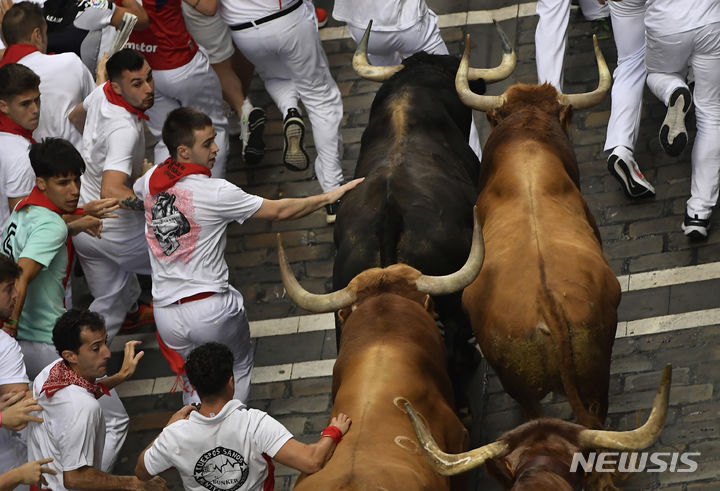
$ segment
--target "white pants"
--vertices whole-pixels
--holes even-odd
[[[645,0],[624,0],[620,2],[609,1],[614,38],[618,54],[617,66],[613,73],[613,83],[611,95],[611,112],[608,124],[604,150],[608,151],[618,146],[624,146],[633,151],[638,136],[642,111],[642,97],[646,78],[645,55],[645,29],[644,24]]]
[[[73,237],[73,242],[87,282],[94,299],[88,309],[103,315],[105,322],[108,339],[110,343],[118,331],[128,311],[133,307],[141,292],[136,274],[151,275],[151,270],[148,246],[144,234],[135,232],[134,234],[128,234],[123,242],[117,242],[104,235],[102,239],[97,239],[85,234],[79,234]]]
[[[563,73],[563,62],[567,38],[570,10],[570,0],[538,0],[537,5],[537,13],[539,17],[535,35],[537,73],[539,83],[551,83],[558,91],[562,91]],[[580,0],[580,6],[585,18],[590,21],[609,15],[608,6],[599,4],[596,0]]]
[[[186,359],[193,349],[207,342],[216,342],[224,344],[230,349],[234,357],[233,371],[235,382],[235,399],[247,402],[250,389],[250,379],[253,363],[253,346],[250,336],[249,325],[243,305],[242,295],[231,286],[228,291],[199,300],[178,305],[155,306],[154,311],[157,329],[164,343]],[[184,404],[200,401],[196,393],[186,391],[182,394]],[[190,388],[187,377],[185,377],[185,386]]]
[[[168,149],[162,141],[161,136],[162,127],[169,112],[180,107],[191,107],[206,113],[210,118],[217,133],[215,141],[219,148],[215,163],[212,170],[212,177],[224,178],[228,151],[227,119],[223,112],[223,103],[221,86],[217,76],[210,66],[208,58],[203,49],[199,49],[191,61],[181,67],[168,70],[153,70],[153,76],[155,83],[155,96],[154,105],[145,112],[149,116],[148,127],[154,137],[159,140],[155,148],[155,162],[161,162],[169,157]]]
[[[330,73],[328,61],[319,39],[314,8],[309,1],[305,0],[305,4],[294,11],[274,20],[252,27],[230,32],[237,47],[255,67],[256,71],[263,80],[267,91],[284,117],[289,108],[298,107],[299,98],[306,108],[312,128],[317,155],[315,162],[315,174],[324,193],[342,184],[343,177],[340,163],[342,144],[340,129],[343,113],[341,94]]]
[[[400,64],[402,60],[420,51],[424,51],[429,54],[448,55],[449,52],[441,36],[437,23],[437,15],[428,8],[428,12],[418,24],[402,31],[372,31],[368,45],[368,59],[374,65],[395,65]],[[481,146],[478,131],[473,117],[471,124],[469,143],[470,147],[480,160],[482,159]],[[362,27],[348,24],[348,31],[357,45],[363,37],[366,26]]]
[[[695,78],[693,101],[695,106],[697,133],[692,152],[691,198],[687,202],[687,212],[691,217],[696,215],[701,219],[707,219],[718,199],[718,180],[720,176],[720,23],[716,23],[685,32],[663,36],[657,36],[647,33],[647,54],[646,59],[648,74],[647,83],[651,91],[667,106],[671,93],[679,87],[687,87],[685,81],[688,65],[692,66]]]

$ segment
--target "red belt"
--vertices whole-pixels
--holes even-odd
[[[190,302],[207,298],[213,295],[218,292],[202,292],[186,297],[182,298],[176,301],[172,302],[174,304],[179,305]]]

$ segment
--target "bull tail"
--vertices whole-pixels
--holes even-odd
[[[396,204],[388,201],[385,206],[378,222],[378,229],[376,232],[380,245],[380,267],[386,267],[398,263],[398,244],[403,226],[403,216],[399,211]]]
[[[599,416],[585,405],[578,389],[578,382],[576,374],[573,346],[573,329],[563,307],[549,288],[546,281],[544,265],[541,257],[541,270],[543,294],[548,299],[549,310],[546,314],[550,317],[548,324],[555,327],[549,329],[552,339],[559,348],[561,358],[558,362],[560,379],[566,396],[576,419],[577,423],[589,428],[603,428],[603,423]]]

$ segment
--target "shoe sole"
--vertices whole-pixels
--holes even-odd
[[[334,214],[332,215],[328,215],[326,216],[326,220],[327,224],[334,224],[336,221],[336,217],[338,217]]]
[[[640,199],[654,197],[655,193],[653,190],[645,188],[640,194],[633,194],[631,191],[632,185],[629,178],[627,176],[632,170],[627,167],[627,164],[616,155],[611,155],[608,161],[607,167],[609,172],[621,183],[624,194],[630,199]]]
[[[257,165],[262,159],[264,155],[265,145],[263,137],[266,119],[263,111],[262,116],[259,116],[249,123],[249,132],[248,141],[245,146],[243,158],[246,164],[251,165]],[[249,114],[252,116],[253,112]]]
[[[704,227],[691,225],[687,226],[683,223],[681,227],[682,231],[683,231],[684,235],[692,239],[704,239],[708,237],[708,228]]]
[[[304,137],[305,129],[301,119],[292,117],[287,119],[284,126],[284,138],[283,161],[286,167],[291,170],[298,171],[306,170],[309,166],[309,157],[304,148]]]
[[[671,96],[665,118],[661,126],[659,134],[659,139],[662,147],[667,154],[675,157],[681,154],[688,142],[688,136],[685,124],[685,117],[689,111],[692,100],[690,92],[686,89],[682,88],[674,92]],[[680,96],[683,96],[683,105],[676,104]],[[671,131],[675,134],[672,143],[669,140]]]

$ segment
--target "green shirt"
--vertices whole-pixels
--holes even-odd
[[[42,206],[29,205],[12,212],[4,229],[2,237],[2,252],[16,262],[21,258],[31,259],[43,266],[40,272],[28,285],[25,301],[18,323],[18,340],[37,341],[52,344],[52,332],[56,319],[65,312],[64,304],[65,290],[63,283],[67,270],[68,263],[67,244],[67,227],[60,215]]]

